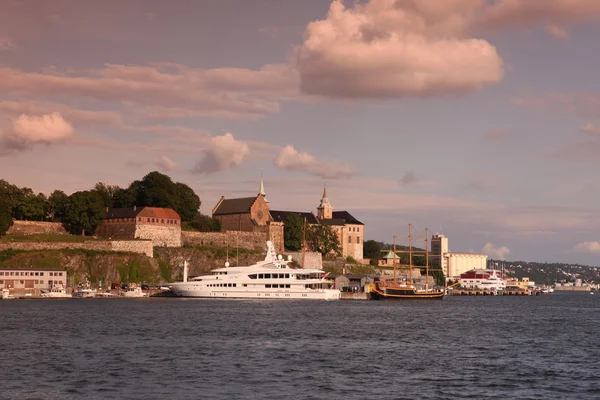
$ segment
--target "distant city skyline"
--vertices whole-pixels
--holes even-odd
[[[262,171],[271,208],[316,212],[325,182],[333,210],[347,210],[365,224],[365,239],[391,242],[393,235],[404,235],[410,222],[420,234],[426,229],[447,235],[451,252],[483,252],[496,259],[600,265],[600,180],[600,83],[597,78],[600,0],[384,0],[356,1],[306,0],[256,0],[188,1],[132,0],[89,2],[70,0],[4,0],[0,12],[0,178],[38,192],[89,190],[99,181],[124,187],[155,169],[191,186],[202,199],[201,212],[209,215],[221,196],[228,198],[257,195]]]

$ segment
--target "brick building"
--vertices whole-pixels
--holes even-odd
[[[172,208],[142,207],[138,208],[135,206],[132,208],[119,208],[107,209],[103,224],[97,230],[97,235],[102,237],[116,239],[141,239],[152,240],[153,246],[162,247],[181,247],[181,218]]]
[[[264,189],[264,185],[261,178],[260,191],[256,196],[243,198],[226,199],[222,197],[212,211],[213,218],[219,221],[223,230],[228,231],[261,232],[265,234],[265,240],[272,240],[278,252],[283,252],[283,222],[274,221],[270,214],[269,205]]]

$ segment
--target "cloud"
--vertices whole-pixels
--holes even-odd
[[[155,165],[159,167],[162,171],[172,171],[178,168],[178,165],[167,157],[165,156],[161,156],[155,163]]]
[[[399,185],[404,186],[409,185],[418,181],[418,179],[414,171],[407,171],[402,177],[399,181]]]
[[[600,93],[572,92],[544,92],[536,94],[517,97],[510,99],[513,104],[522,106],[533,109],[555,113],[565,115],[575,115],[588,118],[600,118]]]
[[[0,143],[0,147],[4,149],[3,153],[7,153],[26,150],[37,144],[49,144],[66,140],[71,138],[74,134],[74,130],[71,124],[64,119],[59,112],[39,116],[29,116],[22,114],[14,121],[11,129],[3,135]]]
[[[52,71],[44,73],[26,72],[9,68],[0,68],[0,91],[5,95],[31,96],[39,100],[69,98],[90,99],[105,103],[126,105],[130,113],[137,113],[147,118],[161,119],[206,117],[221,118],[257,118],[279,112],[279,101],[284,98],[293,98],[298,92],[297,78],[293,68],[286,65],[265,65],[257,70],[233,68],[197,69],[170,63],[155,63],[148,65],[129,65],[107,64],[102,69],[75,71],[68,74]]]
[[[493,45],[482,39],[468,38],[467,29],[479,6],[479,0],[453,0],[449,1],[425,0],[418,2],[401,2],[394,0],[372,0],[364,4],[357,1],[352,7],[347,7],[339,0],[331,2],[327,18],[309,23],[304,34],[304,42],[296,49],[297,65],[301,80],[301,89],[304,93],[341,98],[386,98],[412,96],[426,96],[453,93],[462,93],[481,89],[484,85],[498,83],[503,79],[502,61]]]
[[[599,127],[592,123],[587,123],[579,128],[580,131],[585,133],[596,137],[600,137],[600,127]]]
[[[580,253],[600,254],[600,242],[598,241],[584,241],[574,246],[573,251]]]
[[[145,165],[145,162],[137,159],[130,159],[126,161],[125,164],[127,167],[131,167],[133,168],[140,167]]]
[[[11,50],[16,48],[17,47],[9,38],[5,37],[0,37],[0,51],[7,50]]]
[[[514,135],[514,131],[503,129],[491,129],[487,131],[486,130],[485,136],[486,138],[494,140],[498,140],[505,139],[509,137]]]
[[[249,152],[249,148],[246,143],[236,140],[231,133],[226,133],[225,135],[213,137],[209,147],[204,152],[204,156],[196,165],[192,171],[196,173],[204,173],[208,174],[226,170],[240,165],[244,158]]]
[[[563,28],[559,26],[552,24],[547,24],[545,28],[546,32],[555,37],[561,39],[569,39],[569,33]]]
[[[323,178],[338,178],[351,176],[356,174],[356,170],[351,165],[340,164],[336,162],[326,162],[320,161],[314,156],[306,152],[298,152],[292,145],[288,145],[282,148],[275,160],[275,165],[279,168],[285,170],[303,172]]]
[[[500,260],[505,260],[506,256],[510,255],[510,250],[507,246],[495,247],[491,242],[487,242],[484,247],[483,246],[482,252],[490,257],[490,258]]]
[[[600,2],[593,0],[497,0],[491,6],[487,7],[478,22],[479,25],[492,29],[497,29],[511,27],[529,27],[540,22],[549,22],[553,24],[561,24],[578,22],[583,21],[592,21],[600,19]]]

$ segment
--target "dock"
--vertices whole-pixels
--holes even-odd
[[[488,289],[455,289],[451,292],[453,296],[531,296],[532,294],[531,290],[515,289],[511,289],[500,291]]]

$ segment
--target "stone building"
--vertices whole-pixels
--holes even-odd
[[[101,237],[116,239],[141,239],[152,240],[153,246],[162,247],[181,247],[181,218],[172,208],[142,207],[138,208],[135,206],[132,208],[119,208],[107,209],[103,224],[97,230],[97,235]]]
[[[222,197],[212,211],[213,218],[219,221],[224,231],[261,232],[265,234],[265,240],[272,240],[278,252],[284,252],[283,239],[283,222],[274,221],[270,214],[269,203],[266,197],[263,180],[261,178],[260,191],[256,196],[251,197],[227,199]]]
[[[364,224],[358,220],[346,211],[334,211],[327,197],[326,187],[324,188],[323,195],[317,210],[317,214],[293,211],[271,211],[271,215],[275,221],[284,222],[287,214],[292,213],[298,214],[301,218],[306,219],[308,225],[314,225],[318,224],[331,226],[337,234],[340,242],[343,257],[351,257],[357,260],[363,260]]]

